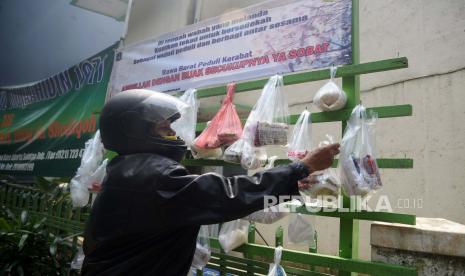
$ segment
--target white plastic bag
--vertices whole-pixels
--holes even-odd
[[[317,198],[319,196],[336,196],[339,194],[339,190],[340,186],[339,181],[333,169],[329,169],[313,173],[306,178],[299,182],[306,185],[300,185],[307,187],[304,189],[299,189],[300,193],[306,196],[309,196],[313,198]]]
[[[81,160],[81,164],[77,171],[76,175],[70,180],[70,189],[73,205],[75,207],[83,207],[88,203],[89,197],[89,190],[97,183],[101,183],[105,175],[105,171],[107,160],[102,162],[104,154],[104,148],[100,138],[100,133],[98,130],[92,139],[88,140],[85,144],[85,148]]]
[[[378,114],[372,113],[367,114],[366,109],[361,105],[357,105],[353,110],[343,137],[341,143],[341,148],[339,162],[341,182],[344,192],[348,195],[359,195],[364,196],[370,192],[381,188],[382,184],[374,152],[374,127]]]
[[[274,263],[270,264],[269,272],[268,272],[267,276],[285,276],[287,275],[283,268],[280,265],[281,258],[282,254],[282,249],[284,249],[280,246],[279,246],[275,248],[275,250]]]
[[[262,147],[256,147],[252,145],[249,141],[245,140],[244,141],[242,150],[241,163],[242,167],[245,169],[252,170],[261,168],[265,166],[267,162],[267,154],[266,150]]]
[[[290,160],[296,161],[302,159],[311,149],[311,116],[310,111],[304,110],[299,117],[295,125],[290,141],[288,148],[287,155]]]
[[[222,225],[219,235],[219,242],[224,251],[228,253],[238,247],[247,242],[248,238],[248,232],[249,222],[239,219],[233,221],[227,222]]]
[[[333,111],[341,109],[344,107],[347,101],[347,97],[345,93],[334,81],[337,69],[336,67],[332,66],[330,69],[331,78],[325,85],[321,87],[315,95],[313,101],[313,103],[323,111]]]
[[[247,129],[245,134],[249,141],[253,141],[253,145],[257,147],[267,145],[286,145],[287,143],[289,124],[289,118],[288,101],[286,96],[283,92],[283,77],[280,75],[275,75],[270,78],[262,91],[261,95],[251,112],[246,123]]]
[[[243,139],[239,139],[230,146],[224,151],[223,160],[227,162],[240,164],[241,163],[243,147],[244,147],[244,141]]]
[[[301,194],[315,198],[319,196],[323,196],[327,195],[336,196],[339,194],[340,182],[338,176],[333,168],[329,168],[322,171],[318,171],[313,173],[306,178],[299,181],[299,187],[308,187],[306,188],[300,188],[299,190]],[[332,136],[326,134],[327,140],[323,141],[319,143],[319,147],[321,147],[335,143]]]
[[[298,244],[311,246],[315,246],[314,233],[315,231],[311,225],[305,218],[302,214],[298,213],[294,213],[291,218],[290,222],[288,226],[288,234],[289,242],[293,244]]]
[[[266,145],[286,145],[289,126],[289,119],[288,102],[286,97],[282,91],[283,79],[281,75],[275,75],[269,79],[262,92],[260,97],[250,113],[243,130],[242,138],[234,143],[226,151],[226,156],[223,158],[229,162],[236,162],[240,155],[241,164],[244,168],[252,170],[265,166],[267,158],[266,150],[260,147]]]
[[[82,266],[85,256],[83,252],[83,250],[82,246],[79,246],[77,251],[71,263],[71,269],[74,270],[81,270]]]
[[[183,139],[188,147],[189,149],[195,138],[195,132],[197,120],[197,116],[199,105],[197,98],[197,89],[187,89],[184,93],[179,99],[189,106],[185,109],[183,111],[180,118],[171,124],[172,129],[175,130],[177,135],[182,139]]]
[[[201,226],[197,237],[196,248],[191,266],[195,268],[196,269],[203,269],[210,259],[211,253],[210,245],[209,240],[209,236],[208,226],[206,225],[202,225],[204,226]]]
[[[289,214],[289,212],[281,212],[279,211],[280,207],[276,205],[269,208],[262,210],[257,211],[243,218],[245,220],[247,220],[259,223],[267,224],[271,224],[276,222],[280,220]],[[282,203],[285,204],[287,203]]]

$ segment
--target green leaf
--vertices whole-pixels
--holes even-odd
[[[50,246],[49,250],[51,255],[54,257],[56,255],[57,251],[57,243],[60,242],[61,239],[58,237],[56,237]]]
[[[47,192],[46,193],[50,192],[54,190],[55,186],[52,182],[48,181],[43,177],[36,177],[36,187],[43,192]]]
[[[27,239],[29,235],[30,234],[23,234],[21,237],[21,238],[18,245],[19,251],[21,251],[24,246]]]
[[[3,231],[7,231],[5,232],[11,231],[12,227],[4,218],[0,218],[0,229]]]
[[[47,219],[48,218],[42,218],[41,220],[37,222],[33,225],[33,229],[37,230],[37,229],[41,227]]]

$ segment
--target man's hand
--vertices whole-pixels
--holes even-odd
[[[334,143],[336,144],[332,144],[322,147],[318,148],[310,152],[301,160],[308,169],[312,172],[322,170],[329,168],[332,164],[335,155],[339,154],[339,147],[340,147],[339,143]]]

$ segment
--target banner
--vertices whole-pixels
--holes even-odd
[[[104,103],[110,74],[114,58],[116,44],[65,71],[32,85],[5,89],[0,89],[0,174],[21,175],[60,176],[73,176],[79,166],[85,142],[92,137],[98,126],[98,115]]]
[[[229,13],[194,24],[177,31],[121,49],[117,52],[111,82],[111,95],[129,89],[144,88],[166,92],[202,87],[230,82],[269,76],[278,73],[286,73],[351,63],[351,0],[273,0]]]

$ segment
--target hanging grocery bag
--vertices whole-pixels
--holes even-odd
[[[334,168],[329,168],[324,170],[314,172],[306,178],[299,181],[299,190],[301,194],[315,198],[319,196],[336,196],[339,194],[340,186],[340,182]],[[319,143],[318,147],[321,147],[335,143],[331,135],[326,135],[327,139]]]
[[[250,113],[246,123],[246,131],[247,139],[252,139],[253,145],[257,147],[267,145],[286,145],[287,143],[289,124],[289,115],[287,98],[283,92],[283,77],[279,75],[275,75],[269,79],[262,92],[260,97]]]
[[[287,155],[290,160],[296,161],[302,159],[310,151],[311,147],[311,116],[310,111],[304,110],[299,117],[294,127],[290,140],[288,148]]]
[[[380,189],[382,184],[378,166],[376,161],[374,149],[374,129],[377,118],[377,114],[373,113],[367,113],[366,109],[361,105],[357,105],[353,110],[341,142],[340,160],[339,162],[341,182],[344,192],[348,195],[359,195],[363,196],[374,190]]]
[[[197,121],[197,116],[199,105],[197,98],[197,89],[188,89],[179,99],[189,106],[185,109],[183,111],[180,118],[171,124],[172,129],[176,131],[177,136],[184,140],[189,149],[195,138],[195,133]]]
[[[196,244],[196,248],[192,262],[191,266],[195,268],[196,269],[200,269],[200,270],[204,268],[210,259],[211,255],[211,252],[209,240],[209,233],[208,226],[203,224],[200,228],[197,238]]]
[[[224,251],[227,253],[243,244],[247,242],[248,236],[248,232],[249,222],[239,219],[233,221],[227,222],[222,225],[219,234],[219,242]]]
[[[243,152],[242,153],[241,160],[241,164],[243,168],[249,170],[253,170],[261,168],[265,166],[267,162],[267,153],[264,147],[256,147],[251,144],[246,140],[244,140]]]
[[[227,85],[227,94],[219,110],[205,130],[197,137],[194,144],[195,148],[213,149],[225,145],[230,145],[240,138],[242,131],[242,127],[233,102],[233,97],[235,89],[235,84],[232,83]]]
[[[275,75],[269,79],[262,92],[260,97],[250,113],[244,127],[242,138],[230,146],[225,152],[224,160],[231,162],[236,162],[240,159],[241,165],[246,169],[252,170],[265,166],[267,159],[267,155],[266,150],[260,147],[266,145],[286,145],[288,133],[288,119],[289,115],[287,99],[282,91],[283,79],[281,75]]]
[[[288,238],[290,243],[295,244],[311,246],[315,246],[315,239],[314,234],[315,232],[312,226],[305,218],[302,214],[298,213],[293,213],[288,226]]]
[[[268,272],[267,276],[284,276],[288,275],[286,273],[280,264],[282,253],[282,249],[284,249],[280,246],[279,246],[275,248],[275,250],[274,263],[270,264],[269,272]]]
[[[347,97],[346,94],[334,81],[337,69],[335,66],[331,66],[330,71],[331,78],[325,85],[321,87],[315,95],[313,101],[313,103],[323,111],[333,111],[341,109],[344,107],[347,101]]]
[[[107,160],[102,161],[104,154],[104,147],[101,141],[100,134],[98,130],[94,136],[85,143],[85,148],[81,159],[81,163],[75,175],[70,182],[70,189],[72,201],[74,207],[82,207],[88,204],[89,198],[89,189],[99,185],[104,179],[106,170]]]
[[[264,224],[270,224],[274,223],[283,218],[289,214],[289,212],[283,212],[280,208],[284,209],[284,207],[288,204],[286,203],[281,203],[282,206],[278,205],[275,205],[266,209],[257,211],[243,218],[245,220],[251,221]]]

